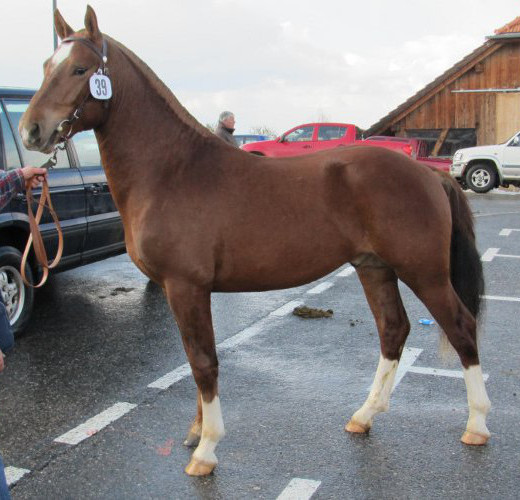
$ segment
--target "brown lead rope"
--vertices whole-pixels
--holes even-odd
[[[21,262],[21,275],[25,284],[34,288],[41,287],[46,282],[49,273],[49,269],[55,268],[58,264],[61,258],[63,250],[63,235],[59,221],[52,204],[47,179],[45,178],[42,184],[42,190],[38,204],[37,212],[35,217],[32,208],[33,198],[31,185],[27,186],[27,196],[28,214],[30,226],[30,233]],[[58,247],[56,255],[52,263],[50,265],[39,228],[40,221],[43,214],[43,210],[46,205],[55,223],[58,234]],[[25,267],[32,243],[37,262],[43,268],[43,275],[39,284],[34,285],[27,280],[25,273]]]

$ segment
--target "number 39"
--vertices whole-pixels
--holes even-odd
[[[95,74],[91,76],[89,84],[90,84],[90,92],[93,97],[100,100],[106,100],[110,99],[112,95],[112,91],[110,79],[105,75]]]
[[[98,78],[95,79],[96,89],[96,95],[100,97],[102,96],[106,97],[107,95],[107,88],[106,81]]]

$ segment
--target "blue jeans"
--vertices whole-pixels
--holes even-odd
[[[5,476],[4,470],[4,466],[1,455],[0,456],[0,500],[9,500],[11,499]]]
[[[3,302],[1,294],[0,295],[0,348],[4,353],[8,351],[13,347],[14,343],[14,339],[12,329],[10,325],[6,308]]]

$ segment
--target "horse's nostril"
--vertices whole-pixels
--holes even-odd
[[[40,138],[40,129],[39,124],[35,123],[29,128],[28,139],[29,143],[32,144],[36,143]]]

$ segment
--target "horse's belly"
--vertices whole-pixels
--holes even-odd
[[[271,246],[251,252],[245,250],[239,255],[235,255],[229,262],[225,260],[217,271],[215,278],[215,291],[261,291],[288,288],[302,285],[320,278],[336,269],[350,260],[352,256],[344,245],[338,245],[334,248],[324,249],[322,245],[318,245],[315,249],[302,249],[301,246],[290,251],[286,250],[276,252]]]

